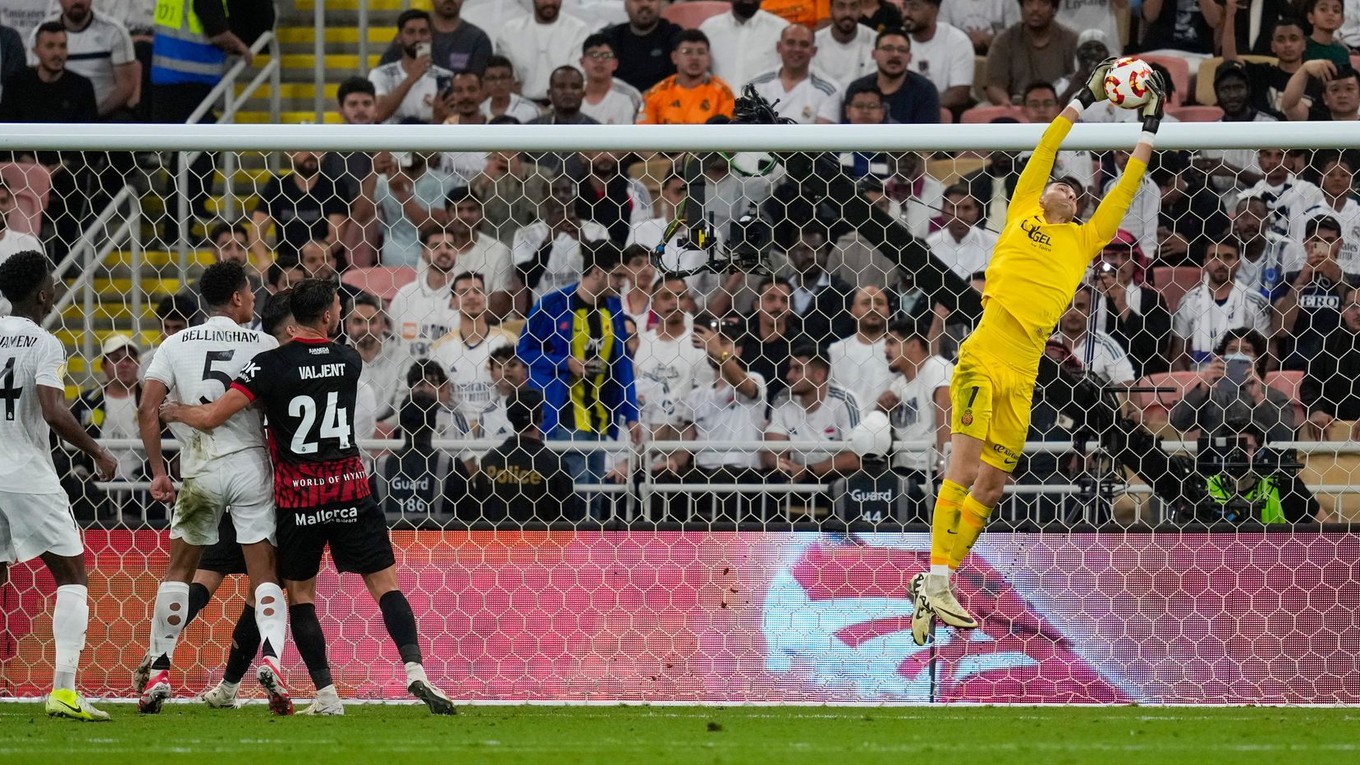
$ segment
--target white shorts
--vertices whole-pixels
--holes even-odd
[[[170,538],[183,540],[191,545],[207,547],[217,543],[219,524],[224,513],[229,507],[238,542],[242,545],[275,540],[275,506],[273,492],[273,471],[267,454],[261,449],[250,449],[223,457],[209,463],[206,470],[196,477],[184,479],[176,500],[171,521]]]
[[[85,551],[82,539],[71,511],[69,499],[66,494],[24,494],[0,492],[0,563],[22,563],[46,553],[67,557],[79,556]]]

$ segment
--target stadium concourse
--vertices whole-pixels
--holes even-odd
[[[260,0],[220,17],[184,0],[163,17],[141,3],[12,2],[0,6],[0,42],[33,49],[28,65],[6,55],[0,122],[293,125],[349,125],[367,140],[392,125],[450,125],[439,150],[246,150],[211,141],[186,152],[101,147],[96,126],[81,149],[16,148],[0,167],[0,257],[38,248],[57,266],[58,300],[44,324],[66,347],[70,412],[118,460],[117,476],[103,481],[85,454],[59,447],[52,454],[89,552],[91,625],[80,683],[90,697],[127,697],[166,560],[169,507],[156,500],[136,415],[147,373],[167,338],[205,323],[198,277],[213,262],[244,264],[257,308],[309,277],[340,285],[339,335],[363,360],[352,425],[423,637],[428,678],[459,701],[1356,703],[1355,648],[1344,639],[1357,593],[1350,523],[1360,515],[1360,206],[1356,152],[1284,123],[1356,120],[1360,82],[1350,56],[1360,37],[1334,0],[1288,5],[1233,2],[1185,36],[1168,13],[1128,12],[1112,2],[500,0],[273,5]],[[1146,59],[1170,85],[1165,122],[1249,123],[1258,147],[1157,150],[1128,212],[1048,339],[1020,465],[958,585],[981,625],[968,641],[942,628],[929,649],[910,645],[908,580],[928,563],[930,512],[950,446],[950,382],[960,345],[980,319],[990,260],[1027,152],[984,136],[969,148],[881,150],[855,142],[874,126],[959,124],[999,131],[1052,121],[1104,59],[1123,53]],[[342,699],[401,699],[407,688],[375,602],[328,566],[317,583],[317,605]],[[45,573],[17,565],[5,583],[0,695],[39,696],[52,676]],[[460,127],[617,125],[699,125],[705,151],[605,150],[571,143],[476,152],[459,143]],[[217,682],[247,586],[232,576],[184,635],[175,669],[177,687],[195,693]],[[1058,153],[1052,177],[1071,186],[1083,221],[1111,190],[1133,147],[1104,134]],[[792,124],[772,129],[765,151],[723,152],[712,140],[748,84]],[[844,132],[847,151],[781,151],[806,124]],[[1138,112],[1097,103],[1083,122],[1138,122]],[[704,250],[672,221],[705,221],[720,245]],[[301,659],[291,644],[280,659],[292,682],[306,684]],[[169,476],[179,480],[178,443],[165,431]],[[232,382],[208,362],[202,379]]]

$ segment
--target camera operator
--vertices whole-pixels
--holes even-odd
[[[1280,453],[1266,448],[1268,444],[1294,440],[1299,424],[1288,395],[1267,386],[1262,378],[1267,341],[1259,332],[1241,327],[1227,331],[1215,350],[1214,356],[1201,372],[1202,382],[1185,394],[1171,412],[1170,423],[1180,431],[1199,430],[1202,435],[1199,468],[1206,477],[1209,493],[1226,520],[1243,520],[1239,499],[1261,505],[1259,519],[1263,523],[1299,522],[1318,517],[1319,509],[1315,498],[1298,477],[1296,465],[1286,464]]]

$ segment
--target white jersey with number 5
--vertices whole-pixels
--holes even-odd
[[[271,335],[241,327],[226,317],[213,315],[205,323],[181,331],[164,341],[157,351],[146,374],[146,379],[159,381],[167,387],[174,399],[189,404],[210,403],[223,395],[232,382],[258,353],[278,347],[277,341]],[[261,416],[258,407],[249,407],[234,415],[223,425],[209,432],[202,432],[179,423],[172,424],[171,429],[181,444],[181,473],[186,478],[202,475],[211,460],[249,449],[264,449],[265,444]]]
[[[0,485],[5,492],[28,494],[57,494],[63,491],[51,457],[50,430],[43,416],[36,388],[42,386],[65,390],[65,351],[60,342],[51,334],[27,318],[9,316],[0,318]]]

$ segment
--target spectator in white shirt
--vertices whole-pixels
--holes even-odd
[[[1240,327],[1254,329],[1267,337],[1271,335],[1269,314],[1270,304],[1259,292],[1240,286],[1234,279],[1240,260],[1239,246],[1234,238],[1208,244],[1205,255],[1204,282],[1183,297],[1173,317],[1171,349],[1172,369],[1178,371],[1199,369],[1212,361],[1214,349],[1228,330]]]
[[[1299,243],[1270,229],[1266,222],[1269,218],[1269,210],[1266,201],[1257,196],[1242,196],[1230,212],[1232,232],[1241,246],[1241,256],[1234,280],[1246,289],[1256,292],[1271,302],[1280,297],[1286,286],[1284,282],[1286,273],[1299,270],[1306,258]]]
[[[712,74],[733,85],[747,82],[760,73],[776,68],[779,64],[776,46],[788,22],[776,15],[760,10],[761,0],[733,0],[731,13],[720,14],[706,19],[698,28],[708,37],[712,59]]]
[[[1015,0],[950,0],[942,5],[940,20],[965,32],[969,36],[975,55],[986,55],[995,36],[1003,30],[1021,22],[1020,3]]]
[[[1045,82],[1035,82],[1026,86],[1022,92],[1021,107],[1025,120],[1034,124],[1048,124],[1059,115],[1065,104],[1058,96],[1056,87]],[[1095,173],[1092,155],[1089,151],[1069,150],[1059,150],[1055,159],[1051,177],[1058,178],[1071,177],[1080,183],[1079,193],[1095,193]],[[1021,160],[1026,159],[1031,153],[1027,152],[1020,155]],[[1157,219],[1154,213],[1153,228]]]
[[[511,248],[520,285],[531,293],[532,299],[522,291],[516,297],[516,306],[522,314],[527,314],[530,303],[538,301],[543,295],[579,280],[583,273],[582,243],[609,239],[609,230],[594,221],[583,221],[576,210],[579,194],[577,181],[563,174],[552,182],[550,195],[540,206],[540,220],[516,231]]]
[[[100,119],[110,119],[135,107],[134,98],[138,91],[140,68],[136,60],[132,38],[125,26],[114,18],[92,8],[90,0],[60,0],[60,11],[51,15],[47,20],[60,22],[67,31],[67,69],[88,78],[93,85]],[[36,26],[28,38],[32,50],[37,31]],[[36,57],[30,53],[30,63],[37,63]]]
[[[975,60],[968,35],[956,27],[938,21],[942,0],[912,0],[903,5],[904,28],[911,35],[911,55],[910,68],[930,80],[940,93],[940,106],[956,113],[960,112],[972,103],[971,92],[974,79]]]
[[[509,247],[480,229],[484,220],[484,209],[481,199],[467,187],[457,187],[450,191],[445,203],[445,210],[448,220],[444,229],[458,253],[456,270],[475,272],[482,277],[490,314],[502,320],[513,313],[512,293],[514,289],[514,263]]]
[[[830,8],[831,24],[819,30],[814,37],[818,48],[817,61],[818,68],[837,81],[843,88],[853,81],[876,71],[876,64],[873,58],[876,34],[874,30],[860,23],[860,9],[859,0],[832,0]]]
[[[747,370],[742,358],[741,333],[724,327],[719,331],[710,326],[694,326],[690,341],[705,352],[709,366],[716,372],[710,385],[694,387],[678,413],[678,418],[686,424],[682,439],[696,443],[690,455],[672,455],[669,459],[674,470],[679,473],[685,462],[691,460],[693,469],[685,478],[701,486],[723,483],[764,484],[759,452],[751,449],[707,445],[724,442],[752,442],[761,440],[766,424],[766,380],[761,374]],[[758,493],[723,493],[698,497],[699,516],[713,518],[763,520],[763,502]]]
[[[834,81],[810,65],[818,50],[811,30],[801,25],[788,25],[781,33],[776,48],[782,66],[756,76],[749,82],[760,95],[773,104],[778,114],[799,124],[835,124],[840,121],[843,97],[841,88]]]
[[[588,37],[583,44],[583,54],[580,60],[582,70],[585,74],[585,94],[579,111],[602,124],[634,124],[642,107],[642,95],[636,88],[613,76],[619,65],[617,54],[607,35],[597,33]]]
[[[413,358],[427,358],[432,344],[453,329],[457,322],[457,311],[453,304],[451,287],[455,270],[461,268],[458,262],[459,253],[452,234],[439,224],[431,224],[422,229],[419,234],[422,251],[416,279],[400,288],[392,298],[388,307],[388,313],[393,327]]]
[[[391,333],[390,324],[378,298],[367,294],[360,294],[347,306],[344,319],[344,331],[351,347],[359,354],[363,362],[359,384],[369,389],[371,396],[367,397],[375,410],[356,414],[356,421],[361,419],[370,422],[388,419],[395,413],[393,403],[403,387],[404,376],[412,360],[408,353]]]
[[[1141,180],[1126,214],[1119,227],[1130,232],[1135,237],[1137,245],[1150,259],[1155,260],[1159,248],[1158,227],[1162,193],[1150,174],[1145,174]],[[1115,168],[1122,174],[1130,156],[1129,151],[1115,151],[1113,155]],[[1112,193],[1115,185],[1114,181],[1108,181],[1103,191],[1107,195]]]
[[[481,106],[482,113],[489,118],[510,117],[525,125],[540,116],[542,109],[534,102],[513,91],[516,81],[514,67],[509,59],[501,55],[493,55],[488,59],[488,63],[482,79],[486,97]]]
[[[432,122],[434,115],[434,100],[451,84],[453,72],[432,64],[431,51],[432,32],[429,14],[424,10],[410,9],[401,13],[397,18],[398,42],[402,49],[402,57],[398,61],[375,68],[369,74],[369,79],[374,83],[377,99],[375,121],[397,124],[405,120]]]
[[[853,393],[830,383],[830,364],[812,345],[792,349],[786,378],[789,396],[774,408],[764,437],[770,446],[761,454],[765,465],[783,476],[792,483],[818,483],[849,474],[859,468],[860,458],[852,449],[840,446],[783,448],[779,442],[840,442],[848,440],[853,429],[860,421],[860,406]],[[829,505],[827,494],[822,494],[811,503],[818,508]]]
[[[637,330],[637,349],[633,355],[636,372],[635,376],[642,423],[648,427],[654,440],[673,440],[678,438],[682,428],[680,417],[682,406],[694,390],[708,385],[715,375],[703,347],[693,342],[694,317],[685,311],[682,297],[688,292],[684,279],[674,278],[661,281],[651,296],[651,310],[658,319],[655,327],[648,329],[641,323]]]
[[[1059,320],[1057,331],[1048,342],[1050,356],[1074,370],[1094,377],[1097,383],[1104,386],[1129,385],[1137,379],[1133,364],[1125,351],[1111,335],[1091,327],[1091,292],[1083,287],[1076,292],[1067,310]]]
[[[548,97],[549,78],[554,70],[574,63],[590,30],[584,22],[570,15],[561,13],[561,0],[533,0],[533,15],[512,20],[504,25],[495,37],[497,53],[506,57],[513,63],[516,77],[521,84],[521,95],[535,101],[545,101]]]
[[[1263,148],[1257,151],[1257,163],[1263,176],[1256,184],[1241,192],[1240,196],[1256,196],[1266,201],[1270,214],[1267,224],[1269,229],[1283,236],[1288,236],[1291,217],[1315,205],[1325,203],[1324,195],[1315,184],[1297,177],[1288,166],[1285,149]]]
[[[1290,239],[1304,241],[1307,221],[1325,215],[1335,218],[1342,228],[1342,246],[1336,258],[1348,280],[1354,282],[1360,275],[1360,203],[1353,188],[1357,159],[1351,152],[1316,152],[1313,163],[1321,174],[1319,186],[1325,200],[1322,204],[1314,205],[1293,216],[1290,225]]]
[[[894,440],[898,442],[931,442],[935,448],[924,451],[898,450],[892,465],[919,486],[925,482],[925,470],[938,461],[951,437],[951,402],[949,391],[954,365],[941,356],[932,354],[930,341],[922,326],[908,319],[897,319],[889,326],[885,352],[892,375],[890,386],[875,402],[878,408],[886,412],[894,430]]]
[[[481,426],[483,417],[496,408],[496,390],[490,367],[492,354],[499,348],[513,349],[517,341],[515,333],[490,321],[485,283],[480,273],[466,270],[458,263],[458,272],[450,281],[457,318],[451,329],[431,347],[430,358],[441,366],[449,376],[455,406],[475,433],[484,432]]]
[[[943,193],[943,200],[941,208],[943,227],[927,236],[926,243],[933,255],[949,266],[960,278],[968,279],[972,274],[986,270],[999,235],[979,225],[981,217],[981,207],[976,199],[972,197],[967,186],[960,184],[947,188]]]
[[[830,344],[827,351],[827,358],[831,366],[830,382],[853,393],[861,407],[862,415],[871,410],[881,394],[887,390],[892,376],[885,353],[887,328],[890,312],[888,294],[876,285],[858,288],[853,295],[850,312],[856,323],[855,334]]]

